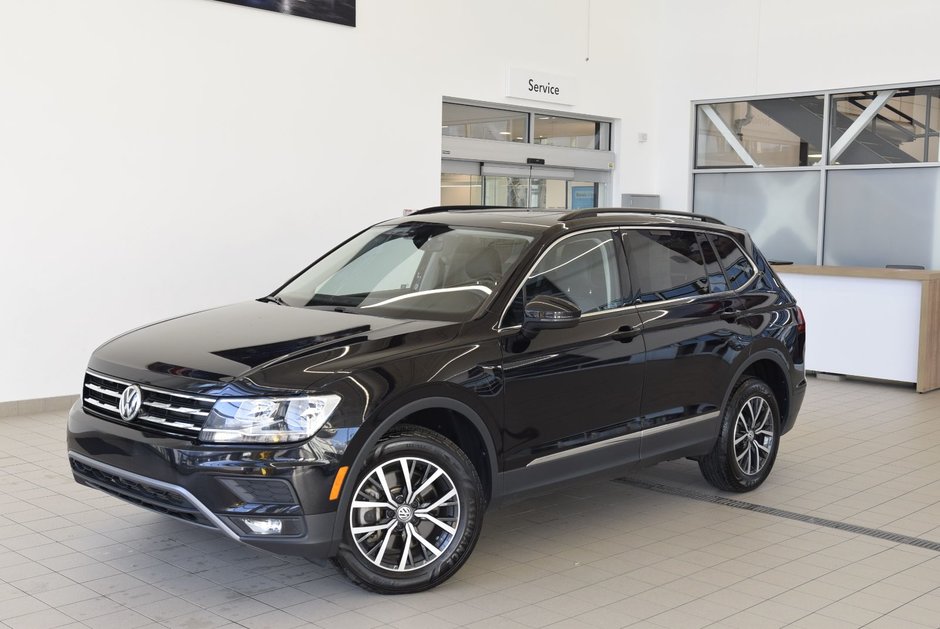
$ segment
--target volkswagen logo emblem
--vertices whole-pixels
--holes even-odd
[[[136,418],[140,410],[142,402],[142,396],[141,389],[136,385],[129,385],[122,393],[118,402],[119,412],[122,419],[126,421],[130,421]]]
[[[396,512],[396,516],[400,523],[405,523],[410,522],[414,514],[413,508],[408,505],[399,506]]]

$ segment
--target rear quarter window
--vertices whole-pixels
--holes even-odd
[[[699,232],[698,235],[704,258],[709,285],[709,291],[712,293],[719,293],[728,291],[728,282],[715,250],[707,234]]]
[[[730,237],[717,234],[709,234],[727,278],[731,289],[735,290],[747,284],[756,272],[752,264],[738,244]]]

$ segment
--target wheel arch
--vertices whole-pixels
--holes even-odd
[[[451,440],[466,453],[477,470],[484,488],[484,501],[488,503],[498,493],[497,482],[497,457],[495,444],[484,420],[472,407],[456,399],[442,396],[431,396],[421,398],[405,404],[390,413],[377,423],[359,449],[346,475],[337,505],[337,517],[334,524],[333,541],[330,554],[335,554],[342,539],[345,522],[345,514],[355,489],[355,483],[373,449],[384,436],[397,425],[405,423],[419,425],[439,433]]]
[[[778,350],[770,349],[763,349],[751,355],[739,368],[732,381],[735,385],[747,376],[754,376],[765,382],[772,390],[777,400],[781,421],[781,433],[786,431],[792,419],[790,412],[791,383],[786,359]],[[726,393],[721,408],[725,408],[736,387],[732,385]]]

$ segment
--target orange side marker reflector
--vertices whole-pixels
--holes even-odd
[[[334,501],[338,500],[342,486],[349,468],[346,466],[341,466],[338,470],[333,484],[331,490],[329,498],[330,501]]]

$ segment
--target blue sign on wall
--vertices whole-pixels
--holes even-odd
[[[571,186],[571,209],[582,209],[595,207],[596,203],[595,196],[595,187],[592,185],[588,186]]]

